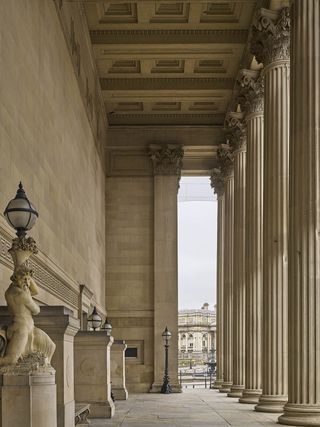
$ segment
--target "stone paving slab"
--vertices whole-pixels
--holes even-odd
[[[191,389],[179,394],[164,395],[160,394],[140,394],[130,395],[128,401],[116,401],[116,412],[114,418],[107,420],[91,420],[91,427],[203,427],[224,427],[228,426],[237,427],[252,427],[271,426],[275,427],[279,414],[275,414],[263,413],[254,411],[254,405],[242,404],[238,403],[238,399],[229,398],[215,390],[203,389]]]

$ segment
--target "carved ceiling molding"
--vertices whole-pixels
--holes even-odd
[[[143,78],[126,78],[101,78],[100,81],[102,90],[172,90],[190,89],[209,90],[232,90],[234,85],[234,78],[220,78],[192,77],[188,78],[182,77],[177,78],[175,77]]]
[[[225,179],[220,168],[218,167],[219,168],[214,168],[211,172],[210,179],[211,183],[211,187],[214,189],[214,193],[217,194],[218,197],[223,196],[224,192],[225,183]]]
[[[225,125],[225,130],[227,139],[231,149],[236,150],[241,150],[245,149],[246,145],[246,141],[247,129],[246,123],[244,119],[244,112],[229,112],[226,117],[224,127]]]
[[[181,170],[183,165],[183,161],[184,151],[182,146],[173,144],[168,144],[164,146],[156,145],[149,145],[149,156],[152,160],[154,173],[156,175],[174,175],[181,176]]]
[[[241,108],[249,114],[254,113],[263,113],[264,109],[264,78],[261,71],[257,71],[244,69],[239,72],[238,76],[237,81],[239,87],[239,91],[238,98]]]
[[[273,11],[266,9],[261,9],[258,15],[256,25],[253,26],[252,31],[252,36],[250,48],[251,52],[255,56],[258,63],[262,63],[266,66],[279,60],[290,60],[290,9],[286,7],[278,11]]]
[[[230,43],[241,44],[246,43],[248,35],[248,30],[231,29],[227,30],[215,30],[183,29],[138,29],[134,30],[128,29],[116,29],[112,30],[91,30],[90,33],[91,40],[93,44],[107,44],[128,43],[130,44],[143,42],[144,43],[155,43],[159,44],[164,43],[176,44],[183,43],[195,43],[195,36],[199,43]]]

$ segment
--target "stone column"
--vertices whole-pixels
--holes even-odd
[[[289,76],[290,66],[289,59],[290,27],[289,8],[284,8],[279,11],[273,11],[262,9],[258,18],[257,25],[253,27],[253,37],[250,51],[256,56],[257,62],[264,64],[265,87],[265,117],[264,186],[263,263],[263,367],[262,376],[263,392],[255,409],[264,412],[282,412],[283,407],[287,400],[288,378],[288,267],[288,207],[289,145]]]
[[[245,235],[246,239],[245,256],[246,306],[245,310],[246,314],[245,329],[246,336],[245,349],[246,358],[245,377],[245,388],[238,402],[256,404],[262,392],[262,308],[262,253],[263,243],[262,239],[263,211],[263,148],[264,144],[263,115],[264,90],[263,81],[259,72],[250,70],[241,70],[238,81],[241,87],[242,109],[246,111],[247,135],[246,174],[246,206],[245,210],[246,224]]]
[[[234,186],[233,159],[232,148],[227,144],[222,144],[218,150],[218,163],[225,181],[224,194],[225,221],[224,224],[224,243],[223,270],[224,274],[223,283],[223,325],[224,329],[223,336],[223,383],[219,390],[220,392],[225,393],[230,392],[230,388],[232,384],[233,350],[232,330],[233,326],[233,308],[232,303],[233,281],[233,242],[234,208]]]
[[[300,1],[294,0],[292,8],[291,53],[292,63],[291,86],[290,165],[290,209],[289,238],[289,374],[289,399],[284,408],[284,413],[279,419],[280,424],[307,426],[320,426],[320,307],[320,241],[319,237],[320,215],[320,94],[320,0],[308,0]]]
[[[217,233],[217,265],[216,288],[217,299],[216,312],[216,357],[216,379],[213,388],[219,389],[223,383],[223,357],[224,359],[223,350],[223,333],[224,329],[223,324],[223,292],[224,288],[223,281],[223,270],[224,264],[223,260],[224,252],[224,218],[225,214],[224,203],[224,180],[221,174],[221,170],[217,168],[211,172],[211,184],[218,198],[218,210]]]
[[[154,382],[151,389],[152,392],[159,392],[163,383],[164,367],[164,348],[162,334],[166,326],[172,334],[169,350],[169,372],[170,382],[173,391],[180,391],[180,386],[178,380],[178,291],[177,232],[177,195],[182,166],[183,150],[179,145],[151,145],[149,153],[153,163],[154,175]]]
[[[127,400],[128,396],[128,392],[126,388],[125,373],[125,351],[127,347],[125,341],[121,340],[115,340],[111,348],[111,387],[115,400]]]
[[[228,132],[230,132],[230,138],[229,143],[233,146],[234,164],[234,241],[233,264],[232,316],[233,316],[232,330],[233,350],[233,371],[232,375],[233,383],[227,397],[241,397],[245,382],[245,195],[246,147],[246,125],[243,119],[245,113],[229,113],[226,122]]]

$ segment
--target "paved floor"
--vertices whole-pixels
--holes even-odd
[[[116,401],[116,414],[111,420],[91,420],[91,427],[158,427],[162,426],[179,427],[246,426],[250,427],[275,426],[279,414],[268,414],[255,412],[252,405],[242,404],[238,403],[238,399],[229,398],[215,390],[203,389],[187,390],[180,394],[163,395],[159,394],[143,394],[131,395],[127,401]]]

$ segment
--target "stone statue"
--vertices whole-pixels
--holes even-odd
[[[11,278],[12,282],[5,293],[5,296],[10,314],[13,316],[12,322],[8,327],[6,331],[6,346],[4,350],[4,356],[0,358],[0,366],[16,365],[20,359],[33,354],[37,354],[43,356],[49,365],[56,346],[49,336],[42,330],[34,326],[33,315],[37,315],[40,311],[39,305],[34,301],[33,296],[38,295],[38,288],[33,278],[33,271],[28,267],[26,263],[31,254],[37,253],[35,241],[30,238],[15,238],[9,251],[14,261],[14,272]]]

